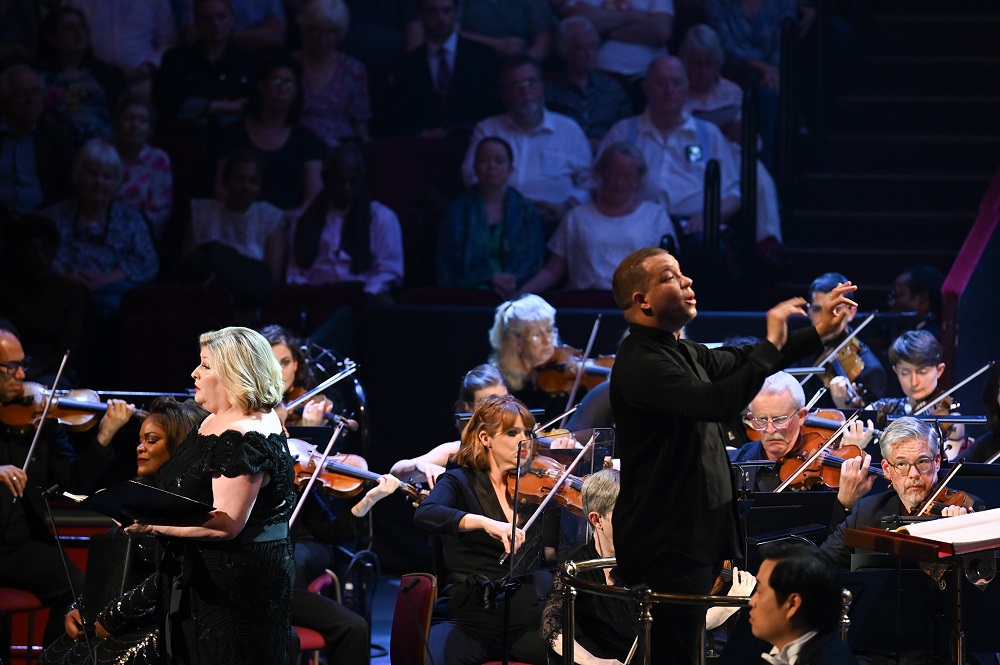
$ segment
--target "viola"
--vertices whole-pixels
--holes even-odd
[[[365,482],[377,483],[380,475],[368,470],[367,462],[361,456],[345,453],[338,453],[328,457],[317,477],[317,482],[332,495],[345,498],[355,496],[363,489]],[[298,439],[288,439],[289,451],[296,460],[294,469],[295,485],[303,488],[316,469],[317,463],[322,459],[322,455],[316,452],[316,447]],[[407,483],[400,483],[399,490],[407,494],[417,506],[428,496],[429,491]]]
[[[512,471],[507,477],[508,494],[513,498],[516,482],[521,503],[539,503],[548,495],[552,493],[556,481],[566,471],[566,466],[550,457],[535,455],[529,464],[523,469],[519,480]],[[559,485],[552,500],[567,508],[570,512],[583,517],[582,499],[582,491],[583,479],[570,474],[563,483]]]
[[[543,366],[537,370],[535,382],[539,389],[548,393],[558,395],[568,394],[572,389],[578,374],[583,373],[580,383],[589,390],[608,379],[615,359],[615,355],[603,355],[593,359],[584,359],[584,352],[567,345],[557,346],[552,358]]]
[[[47,400],[53,400],[46,415],[73,431],[86,431],[98,422],[97,416],[106,413],[107,405],[94,390],[76,389],[52,397],[52,391],[41,385],[33,382],[24,382],[22,396],[7,404],[0,405],[0,421],[9,427],[26,428],[34,425],[44,412]],[[133,413],[133,418],[145,418],[149,413],[137,408]]]
[[[829,448],[801,472],[789,488],[794,490],[811,489],[818,484],[834,490],[840,485],[841,466],[845,460],[862,456],[862,450],[856,445],[845,445],[839,448]],[[809,459],[826,441],[825,437],[814,433],[801,436],[802,444],[798,450],[778,460],[779,476],[783,483],[799,471],[805,461]],[[870,465],[869,473],[879,478],[885,479],[885,475],[881,468]]]

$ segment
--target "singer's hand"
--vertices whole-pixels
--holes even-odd
[[[111,638],[112,636],[102,625],[100,622],[96,621],[94,623],[94,631],[96,636],[102,640]]]
[[[0,467],[0,481],[14,497],[22,497],[26,486],[27,476],[25,472],[19,467],[12,465],[4,465]]]
[[[74,640],[78,640],[83,635],[84,629],[82,618],[78,609],[74,608],[67,613],[64,620],[64,624],[67,635]]]

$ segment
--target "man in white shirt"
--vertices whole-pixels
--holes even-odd
[[[601,71],[615,74],[628,79],[640,79],[652,60],[667,54],[667,45],[672,33],[675,12],[673,0],[622,0],[612,3],[601,0],[573,0],[565,9],[566,15],[580,15],[590,19],[602,37],[602,45],[598,53],[597,68]]]
[[[577,123],[566,116],[547,110],[544,105],[544,86],[538,65],[526,56],[515,56],[501,67],[500,78],[501,98],[508,112],[482,120],[475,127],[462,168],[464,182],[471,187],[476,181],[473,165],[477,144],[485,137],[497,136],[507,141],[512,148],[514,172],[509,184],[534,203],[540,215],[552,229],[569,209],[588,198],[586,179],[591,160],[591,149],[583,131]]]

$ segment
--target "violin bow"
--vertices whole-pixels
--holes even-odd
[[[534,432],[544,431],[546,430],[558,421],[563,420],[573,413],[578,409],[578,405],[576,405],[549,421],[543,424],[535,426]]]
[[[292,400],[286,404],[286,408],[290,411],[319,393],[349,376],[357,371],[357,364],[349,360],[345,360],[345,368],[322,382],[299,397]]]
[[[838,437],[854,422],[858,419],[859,415],[857,412],[848,419],[829,437],[825,443],[821,446],[808,458],[802,463],[798,469],[775,489],[773,493],[778,493],[784,490],[815,461],[820,458]]]
[[[995,361],[991,361],[986,364],[947,391],[918,409],[911,415],[916,416],[924,414],[940,402],[977,377],[991,368],[995,363]]]
[[[812,397],[804,407],[808,410],[812,410],[813,407],[819,400],[827,391],[826,387],[821,387]]]
[[[320,472],[325,468],[326,462],[333,448],[334,444],[344,428],[346,423],[342,420],[338,420],[335,429],[320,460],[317,464],[304,489],[303,490],[299,499],[288,522],[289,528],[293,525],[300,511]]]
[[[576,395],[586,369],[586,364],[587,360],[590,356],[602,318],[602,314],[598,313],[596,318],[585,350],[571,390],[566,405],[567,412],[564,414],[559,422],[558,429],[564,428],[569,412],[568,410],[574,405]]]
[[[874,319],[878,312],[875,310],[856,328],[852,330],[852,332],[846,336],[844,340],[825,356],[814,364],[815,367],[823,367],[828,363],[846,346]],[[804,385],[814,374],[808,374],[800,381],[800,385]]]
[[[538,517],[542,514],[547,505],[557,493],[559,488],[565,480],[569,477],[586,454],[593,449],[596,437],[596,431],[584,447],[579,453],[573,461],[556,480],[550,492],[543,498],[538,507],[521,529],[526,533],[530,528]],[[500,560],[500,564],[504,565],[510,553],[504,553]],[[516,523],[516,496],[515,498],[515,525]],[[511,543],[513,547],[513,538]]]
[[[947,485],[950,481],[964,465],[964,459],[954,464],[952,468],[946,476],[917,512],[916,516],[922,516],[926,514],[940,495],[945,491]]]
[[[1000,460],[1000,451],[997,452],[983,463],[987,464],[991,464],[995,463],[999,458]]]
[[[45,420],[55,397],[55,392],[62,375],[71,351],[67,349],[63,357],[52,385],[49,399],[45,403],[39,422],[34,434],[32,442],[29,448],[25,462],[22,468],[23,472],[27,473],[28,467],[36,449]],[[16,496],[14,500],[16,503]]]

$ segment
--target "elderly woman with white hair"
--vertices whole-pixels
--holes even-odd
[[[42,211],[54,224],[61,238],[53,266],[56,272],[79,281],[89,288],[98,317],[110,317],[117,312],[124,294],[138,284],[152,280],[159,271],[158,259],[147,221],[138,213],[114,201],[122,176],[122,163],[113,145],[102,139],[92,139],[82,147],[75,160],[72,173],[72,183],[77,193],[76,197]]]
[[[315,133],[330,147],[346,140],[366,140],[370,138],[368,123],[372,115],[367,72],[364,64],[336,49],[348,31],[349,11],[344,0],[309,0],[298,17],[302,35],[302,48],[295,55],[303,67],[303,90],[305,102],[301,122]]]
[[[725,59],[725,54],[718,34],[709,25],[700,24],[690,27],[679,46],[679,56],[687,68],[689,81],[689,91],[684,110],[693,116],[716,124],[727,138],[738,162],[741,154],[742,113],[743,90],[734,82],[722,77],[720,73]],[[774,180],[759,158],[756,162],[757,196],[757,215],[756,236],[758,257],[777,256],[783,244],[779,206]]]
[[[596,160],[593,170],[597,185],[593,200],[570,211],[558,226],[548,244],[551,254],[545,266],[522,286],[522,292],[543,292],[555,286],[567,276],[566,289],[571,290],[611,290],[612,275],[623,257],[642,247],[654,246],[677,247],[677,239],[670,217],[661,203],[643,200],[640,194],[647,167],[642,153],[631,143],[619,142],[608,147]]]

